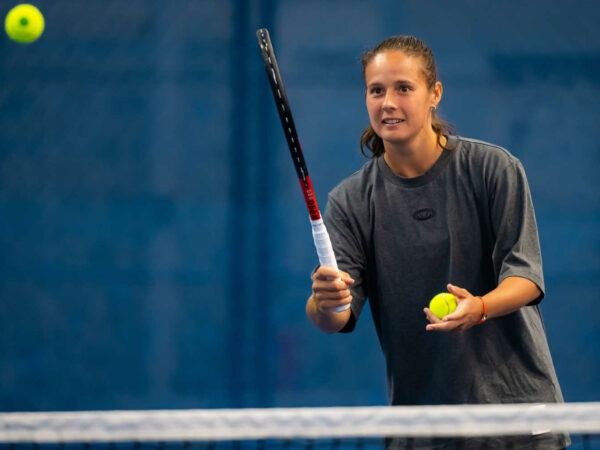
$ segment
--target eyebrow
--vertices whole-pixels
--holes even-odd
[[[392,85],[405,84],[411,85],[415,85],[416,83],[417,82],[405,79],[400,79],[392,82]],[[379,81],[375,81],[365,85],[367,88],[375,86],[382,86],[386,84],[384,83]]]

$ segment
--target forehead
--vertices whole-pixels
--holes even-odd
[[[416,82],[425,80],[423,62],[421,56],[409,55],[399,50],[389,50],[377,53],[365,67],[365,80],[367,84],[377,82],[404,80]]]

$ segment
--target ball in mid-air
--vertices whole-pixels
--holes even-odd
[[[457,306],[457,302],[456,297],[452,294],[445,292],[436,295],[432,298],[429,305],[429,309],[440,319],[449,314],[455,311]]]
[[[44,17],[38,8],[30,4],[19,4],[11,9],[8,13],[5,20],[5,30],[8,36],[14,41],[21,43],[31,43],[37,40],[44,31],[45,23]]]

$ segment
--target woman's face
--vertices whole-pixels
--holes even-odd
[[[366,103],[371,125],[376,134],[382,138],[386,150],[392,146],[404,146],[410,143],[431,137],[429,133],[434,133],[431,127],[431,115],[432,107],[436,106],[441,96],[441,85],[438,81],[432,90],[428,88],[423,70],[422,59],[417,56],[409,56],[398,50],[390,50],[377,54],[365,68],[366,98]]]

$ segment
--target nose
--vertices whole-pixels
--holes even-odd
[[[394,93],[392,90],[388,90],[385,95],[382,105],[383,109],[395,109],[396,107],[395,102]]]

